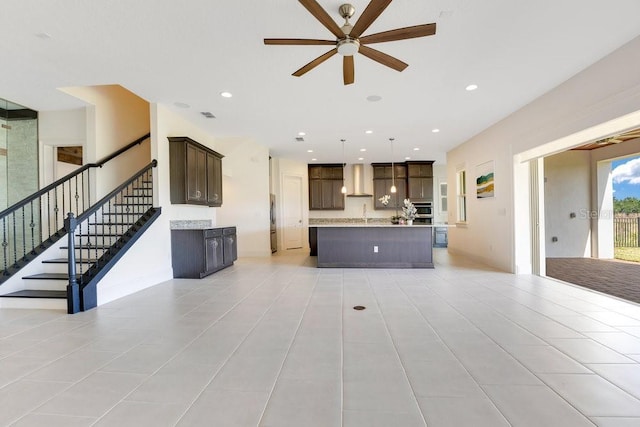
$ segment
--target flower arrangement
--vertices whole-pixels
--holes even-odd
[[[415,219],[417,214],[417,210],[415,206],[410,200],[411,199],[404,199],[404,205],[402,208],[402,217],[406,219],[407,220],[413,220]]]
[[[390,200],[390,195],[385,194],[384,196],[378,199],[382,204],[382,205],[386,207],[388,204]]]

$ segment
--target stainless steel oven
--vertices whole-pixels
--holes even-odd
[[[417,212],[416,218],[413,223],[432,224],[433,220],[433,202],[422,202],[420,203],[416,203],[414,204],[416,208]]]

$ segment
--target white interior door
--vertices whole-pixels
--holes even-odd
[[[302,248],[303,244],[303,198],[302,194],[303,188],[301,176],[283,175],[283,240],[285,249],[293,249]]]

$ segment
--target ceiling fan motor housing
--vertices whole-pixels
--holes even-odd
[[[337,49],[338,53],[344,56],[353,56],[358,52],[360,47],[360,43],[357,39],[346,36],[345,38],[338,41],[337,45]]]

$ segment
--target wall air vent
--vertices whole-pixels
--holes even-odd
[[[296,142],[304,142],[304,138],[300,136],[299,136],[295,138]]]
[[[201,114],[205,117],[209,119],[212,119],[216,117],[210,112],[201,112]]]

